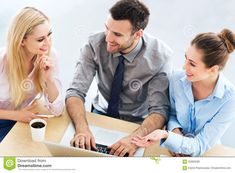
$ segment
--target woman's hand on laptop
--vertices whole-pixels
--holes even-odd
[[[79,133],[75,133],[74,137],[70,142],[71,146],[78,147],[84,149],[89,149],[87,150],[96,149],[95,140],[95,139],[89,129],[88,131],[84,131]]]

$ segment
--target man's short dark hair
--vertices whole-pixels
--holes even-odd
[[[146,25],[147,26],[149,19],[150,12],[149,11],[145,4],[144,4],[138,0],[121,0],[114,4],[113,6],[109,11],[111,15],[114,20],[129,20],[132,25],[132,34],[140,29],[145,29]]]

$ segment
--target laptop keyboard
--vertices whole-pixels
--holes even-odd
[[[96,150],[92,148],[91,150],[94,151],[106,154],[110,154],[108,153],[112,150],[109,148],[108,147],[108,146],[96,143]],[[129,153],[127,153],[123,156],[126,157],[130,156],[129,155]]]
[[[105,145],[99,144],[96,143],[96,148],[98,149],[93,151],[104,153],[106,154],[110,154],[108,153],[112,150]],[[129,153],[127,153],[122,157],[128,157],[129,155]]]
[[[96,146],[97,150],[92,150],[94,151],[106,154],[109,154],[110,150],[108,147],[108,146],[100,144],[97,144],[96,142]]]

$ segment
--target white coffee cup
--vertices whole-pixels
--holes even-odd
[[[30,121],[30,126],[31,130],[32,140],[38,142],[42,142],[44,140],[45,136],[45,134],[47,123],[45,120],[37,118],[38,119],[34,119]]]

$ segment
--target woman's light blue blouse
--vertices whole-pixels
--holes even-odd
[[[220,143],[220,139],[235,118],[235,89],[233,85],[220,73],[219,77],[214,90],[212,94],[205,99],[197,101],[195,101],[192,92],[192,87],[191,82],[186,79],[185,72],[181,71],[176,71],[173,75],[170,80],[170,86],[169,90],[170,94],[171,108],[169,121],[167,127],[169,131],[169,136],[161,145],[176,153],[181,153],[193,156],[200,156],[207,150],[214,146],[215,144]],[[170,132],[176,128],[182,128],[183,136]]]

